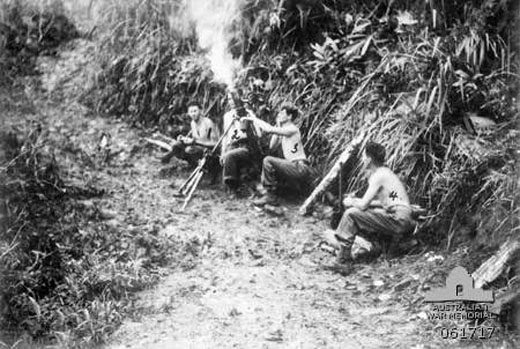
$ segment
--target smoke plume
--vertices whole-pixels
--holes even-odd
[[[187,0],[189,14],[195,23],[195,27],[199,42],[200,47],[208,51],[208,58],[216,81],[223,83],[232,88],[234,74],[239,69],[240,65],[239,61],[234,59],[228,50],[228,44],[231,38],[231,29],[232,23],[240,14],[240,7],[242,0]]]

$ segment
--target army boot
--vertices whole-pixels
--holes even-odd
[[[339,250],[338,250],[335,263],[330,267],[331,270],[345,276],[351,273],[353,269],[353,261],[351,253],[352,247],[354,241],[354,237],[349,237],[351,238],[345,239],[339,238],[340,246]]]

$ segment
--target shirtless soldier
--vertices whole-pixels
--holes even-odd
[[[202,115],[200,105],[195,102],[190,102],[188,105],[188,114],[191,119],[191,130],[187,136],[179,136],[176,141],[172,144],[172,150],[161,158],[161,162],[166,164],[173,156],[188,161],[191,165],[195,165],[198,159],[202,157],[206,148],[212,148],[218,141],[220,134],[218,128],[211,119]]]
[[[314,173],[313,169],[309,166],[303,146],[300,132],[294,121],[298,115],[298,111],[295,107],[288,105],[283,105],[280,110],[276,118],[276,126],[272,126],[260,119],[253,116],[247,117],[242,119],[252,120],[256,126],[265,132],[273,135],[270,141],[269,148],[273,150],[281,146],[284,158],[268,156],[263,159],[261,182],[267,192],[264,196],[253,202],[254,206],[274,205],[279,204],[275,192],[279,180],[283,180],[293,182],[308,183],[312,180]]]
[[[349,273],[351,261],[352,263],[351,250],[356,235],[360,234],[369,237],[380,234],[390,236],[395,243],[402,235],[413,229],[415,224],[411,216],[412,211],[410,205],[409,199],[404,186],[396,174],[384,165],[385,157],[385,148],[379,144],[370,141],[366,146],[362,157],[362,161],[369,177],[367,190],[362,198],[346,197],[343,202],[346,209],[336,230],[329,230],[325,232],[325,239],[338,250],[336,263],[333,269],[342,273]]]

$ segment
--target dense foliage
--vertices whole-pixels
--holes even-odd
[[[506,208],[501,217],[514,216],[514,174],[516,161],[518,68],[517,2],[492,0],[439,2],[405,1],[288,1],[251,0],[242,2],[242,15],[236,21],[229,43],[229,50],[242,60],[245,69],[237,78],[237,84],[252,96],[253,104],[263,118],[272,119],[279,103],[292,101],[304,112],[301,122],[306,147],[315,165],[327,170],[345,145],[358,133],[366,132],[365,140],[371,139],[383,143],[388,149],[388,162],[406,180],[414,201],[428,208],[431,216],[423,231],[429,240],[451,244],[454,233],[478,220],[478,225],[471,224],[471,237],[481,232],[484,239],[495,234],[502,234],[497,243],[510,234],[493,228],[499,207]],[[111,31],[99,55],[103,68],[92,98],[100,111],[119,114],[135,122],[153,124],[182,124],[183,107],[188,99],[195,97],[202,101],[208,113],[218,121],[225,107],[224,87],[212,81],[212,74],[202,51],[195,48],[194,31],[181,20],[182,3],[151,0],[104,8]],[[484,135],[468,126],[469,116],[484,116],[497,124]],[[360,188],[360,176],[355,172],[347,174],[348,189]],[[519,224],[511,218],[506,224],[511,230]]]
[[[261,117],[271,121],[280,103],[290,100],[303,111],[301,123],[306,148],[314,165],[325,170],[331,167],[341,150],[359,133],[388,147],[388,163],[406,180],[413,201],[427,208],[431,215],[421,231],[425,241],[444,246],[474,238],[487,244],[499,244],[519,230],[516,190],[518,125],[518,3],[512,0],[438,1],[304,1],[246,0],[229,39],[229,49],[246,67],[237,78],[237,85],[249,94]],[[188,251],[151,231],[122,232],[100,222],[100,212],[87,199],[103,194],[100,189],[65,186],[51,150],[42,146],[46,140],[39,127],[30,126],[24,132],[2,136],[1,194],[8,199],[2,214],[0,244],[1,315],[3,323],[30,330],[33,334],[52,333],[58,336],[73,332],[86,340],[103,340],[119,323],[123,314],[131,310],[132,293],[157,281],[157,268]],[[83,101],[103,114],[120,116],[132,123],[169,129],[183,126],[186,101],[197,98],[210,116],[219,121],[226,107],[225,86],[215,82],[204,52],[198,48],[193,28],[184,20],[182,2],[161,0],[96,1],[98,46],[97,55],[100,70]],[[66,18],[60,1],[53,1],[47,12],[16,0],[0,2],[0,76],[5,77],[0,84],[13,81],[18,73],[33,72],[34,57],[79,34]],[[364,185],[356,168],[344,175],[348,190],[360,190]],[[468,120],[477,114],[495,122],[488,129],[472,128]],[[96,222],[90,230],[79,229],[88,222]]]
[[[17,74],[26,74],[35,73],[34,66],[36,57],[41,54],[52,54],[59,44],[79,36],[77,29],[65,15],[61,1],[54,1],[49,6],[43,7],[31,2],[12,0],[2,0],[0,4],[0,76],[1,74],[0,86],[11,83]]]
[[[61,7],[38,8],[37,13],[32,3],[14,1],[0,3],[2,7],[0,22],[3,28],[1,58],[2,84],[0,92],[0,104],[2,128],[0,135],[0,266],[0,333],[24,331],[37,338],[51,337],[78,348],[84,343],[101,342],[118,327],[124,316],[136,312],[133,293],[158,282],[160,268],[169,265],[174,257],[179,258],[196,250],[159,235],[157,227],[140,228],[129,231],[119,229],[106,222],[106,213],[94,203],[104,194],[104,189],[84,185],[78,186],[64,183],[63,174],[55,158],[55,145],[48,137],[48,125],[45,120],[24,123],[17,119],[36,112],[31,107],[34,94],[28,90],[29,77],[24,79],[23,74],[35,74],[35,61],[39,55],[52,53],[53,48],[77,35],[77,31],[63,15]],[[102,153],[82,158],[80,165],[85,168],[102,164]],[[35,30],[40,30],[40,36],[34,40]]]
[[[132,293],[155,283],[159,277],[157,268],[169,264],[174,253],[180,256],[179,247],[165,237],[160,237],[157,230],[144,230],[122,231],[102,221],[104,213],[89,199],[101,196],[103,191],[89,187],[73,187],[62,182],[59,168],[52,156],[41,127],[29,127],[24,139],[13,133],[2,135],[6,157],[7,166],[2,172],[1,194],[7,201],[6,211],[11,213],[3,217],[2,224],[7,228],[2,234],[0,241],[0,282],[2,289],[0,314],[3,329],[17,330],[21,328],[36,336],[52,334],[58,338],[67,339],[71,333],[87,342],[104,340],[120,323],[123,315],[136,310],[132,308]]]

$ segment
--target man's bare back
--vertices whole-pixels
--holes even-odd
[[[378,190],[375,198],[374,199],[380,202],[383,207],[398,205],[409,205],[410,203],[407,193],[403,184],[396,174],[387,167],[378,167],[372,174],[369,179],[369,185],[374,185]]]

